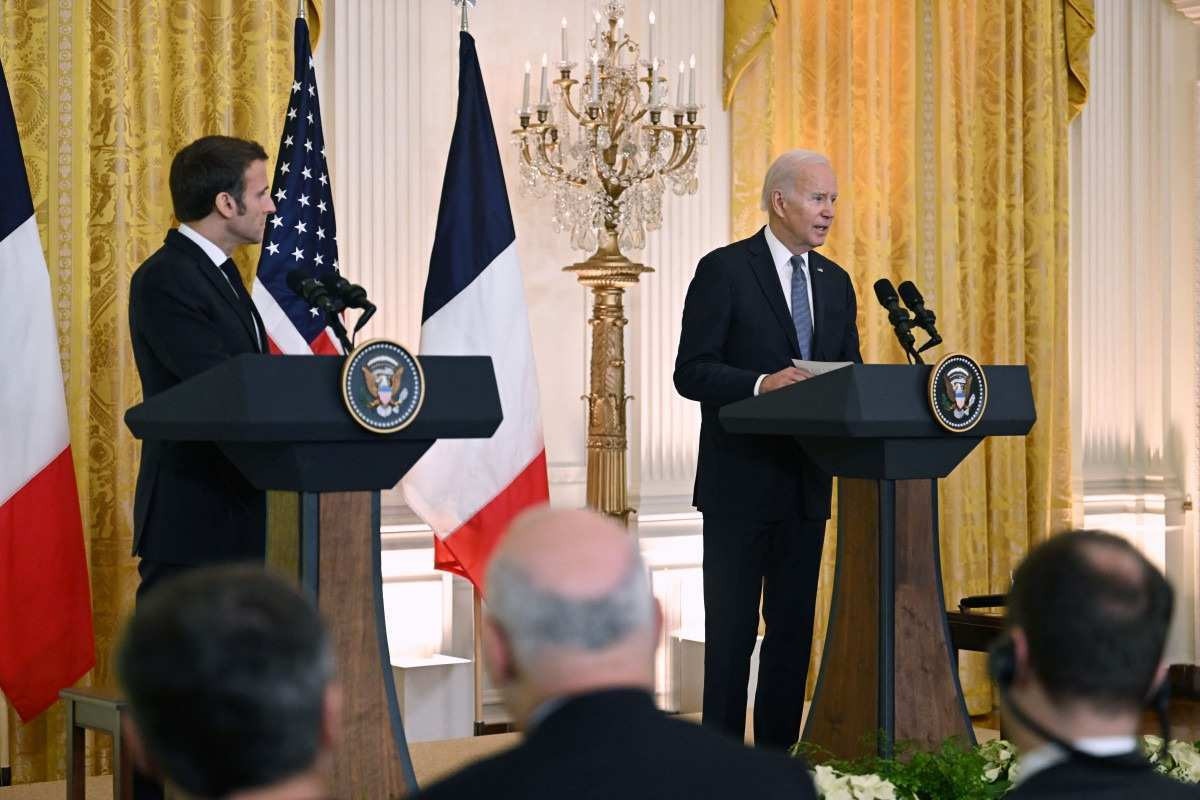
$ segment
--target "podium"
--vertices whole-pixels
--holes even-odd
[[[417,791],[396,695],[384,623],[380,558],[380,490],[391,489],[438,438],[487,438],[495,432],[503,416],[490,357],[420,357],[428,391],[419,414],[406,429],[384,436],[359,427],[344,408],[339,387],[343,357],[249,355],[235,357],[128,410],[126,424],[138,439],[215,443],[256,488],[290,494],[283,514],[271,503],[272,540],[285,539],[283,562],[313,595],[330,627],[344,693],[343,728],[335,749],[331,791],[337,797],[398,798]]]
[[[927,403],[930,366],[851,365],[773,392],[725,406],[718,416],[729,433],[791,435],[816,466],[839,478],[836,572],[822,663],[802,738],[841,758],[893,754],[897,740],[932,749],[951,735],[975,743],[951,650],[940,569],[936,479],[946,477],[986,436],[1025,436],[1037,418],[1026,366],[985,366],[988,391],[987,406],[978,424],[968,432],[950,433],[936,423]]]

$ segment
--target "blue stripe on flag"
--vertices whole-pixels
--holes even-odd
[[[425,293],[422,321],[426,321],[464,289],[516,238],[496,139],[473,37],[461,31],[460,48],[459,98],[456,123],[452,137]]]
[[[16,122],[2,65],[0,65],[0,188],[0,240],[4,239],[33,215],[34,210],[21,150]]]

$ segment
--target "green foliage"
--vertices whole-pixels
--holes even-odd
[[[891,782],[896,788],[898,797],[918,797],[922,800],[993,800],[1004,796],[1011,785],[1004,776],[990,783],[984,777],[989,764],[977,748],[966,747],[959,740],[949,739],[933,752],[920,752],[910,743],[899,743],[895,758],[866,757],[855,759],[832,759],[818,747],[802,742],[793,747],[792,754],[803,757],[811,763],[823,763],[840,773],[855,775],[875,774]]]

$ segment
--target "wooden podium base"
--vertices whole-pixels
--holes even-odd
[[[378,492],[323,493],[271,493],[269,506],[268,563],[294,576],[316,596],[323,617],[331,630],[337,661],[337,672],[343,691],[342,727],[335,748],[330,790],[333,797],[399,798],[416,793],[417,788],[395,691],[384,621],[380,557],[380,501]]]
[[[938,547],[936,480],[873,480],[838,478],[838,548],[833,596],[822,664],[803,738],[840,758],[894,754],[894,743],[907,741],[926,749],[936,747],[947,738],[955,735],[974,745],[974,736],[953,661],[944,603]]]

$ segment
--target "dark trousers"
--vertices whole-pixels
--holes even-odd
[[[798,740],[811,647],[816,593],[826,521],[796,518],[767,522],[705,515],[703,523],[703,579],[705,610],[705,667],[703,693],[703,723],[743,741],[750,661],[758,630],[760,596],[766,629],[759,656],[759,670],[754,712],[755,745],[772,749],[785,749]]]

